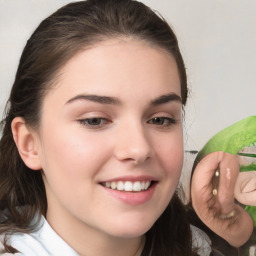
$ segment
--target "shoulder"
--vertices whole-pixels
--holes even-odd
[[[208,256],[210,255],[212,250],[211,249],[211,242],[210,238],[206,235],[207,234],[198,228],[192,225],[191,224],[192,240],[193,248],[197,249],[200,256]]]

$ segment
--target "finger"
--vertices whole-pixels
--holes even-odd
[[[191,192],[199,193],[209,189],[209,186],[212,186],[212,178],[219,164],[219,156],[218,152],[214,152],[214,153],[209,154],[200,161],[196,167],[193,174],[191,184]]]
[[[220,168],[219,182],[218,195],[218,200],[220,204],[222,216],[231,217],[234,212],[235,205],[234,200],[234,193],[236,181],[239,173],[239,164],[237,156],[226,153],[221,156],[219,168]]]
[[[227,219],[219,219],[218,217],[213,220],[213,222],[210,218],[205,224],[210,228],[217,234],[220,236],[233,246],[235,247],[239,247],[245,243],[250,237],[252,233],[253,229],[253,222],[251,218],[247,212],[241,207],[235,204],[235,208],[236,214],[234,217]]]
[[[205,218],[209,218],[209,216],[213,216],[220,211],[220,206],[216,196],[213,195],[213,185],[212,180],[216,170],[219,165],[219,161],[220,157],[218,152],[215,152],[208,155],[200,161],[196,167],[192,178],[191,185],[191,196],[192,204],[198,216],[204,221]]]
[[[252,171],[248,172],[240,172],[237,179],[234,192],[235,198],[241,203],[245,205],[247,205],[256,206],[256,171]]]

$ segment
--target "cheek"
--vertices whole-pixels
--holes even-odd
[[[180,176],[182,170],[183,160],[183,141],[182,136],[178,132],[175,136],[169,136],[162,140],[162,143],[159,143],[156,151],[157,153],[158,164],[160,164],[163,175],[161,181],[161,186],[159,186],[159,190],[161,194],[157,199],[158,204],[158,208],[161,214],[169,203],[174,194],[179,182]]]
[[[44,143],[42,151],[42,155],[43,169],[46,175],[49,173],[56,178],[64,179],[75,178],[79,179],[91,175],[95,175],[100,168],[101,165],[103,164],[107,157],[107,143],[104,143],[105,147],[102,147],[101,139],[94,136],[85,135],[82,129],[73,133],[69,131],[67,132],[63,129],[59,129],[53,137],[52,134],[46,133],[44,135]]]
[[[165,170],[166,174],[177,180],[179,179],[182,168],[183,162],[183,156],[184,152],[183,145],[183,140],[182,133],[178,133],[174,136],[169,137],[171,138],[166,138],[158,147],[158,155],[164,170]]]

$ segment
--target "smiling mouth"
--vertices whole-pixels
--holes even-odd
[[[154,181],[134,181],[136,182],[128,181],[115,181],[111,182],[105,182],[101,183],[101,185],[107,188],[114,190],[129,192],[137,192],[146,191],[153,185]]]

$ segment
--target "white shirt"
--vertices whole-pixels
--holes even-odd
[[[42,216],[40,220],[40,224],[38,229],[32,233],[28,234],[16,233],[10,236],[6,242],[21,253],[14,253],[16,254],[5,253],[1,255],[4,256],[60,256],[79,256],[50,226],[43,216]],[[202,256],[208,256],[211,251],[210,244],[210,240],[204,232],[199,229],[195,227],[191,226],[193,237],[193,246],[200,248],[199,253]],[[4,238],[0,236],[0,250],[2,249],[1,240]]]
[[[13,255],[18,256],[79,256],[50,226],[43,216],[42,216],[40,221],[40,225],[38,230],[30,234],[16,233],[9,237],[7,241],[9,246],[10,245],[14,248],[18,250],[20,253],[11,254],[7,253],[2,254],[2,256],[9,256]],[[1,242],[0,247],[1,249]]]

